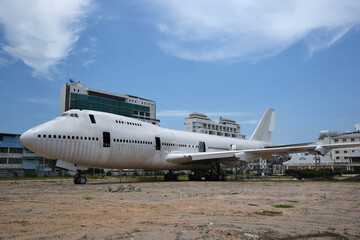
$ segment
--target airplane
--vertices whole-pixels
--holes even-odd
[[[248,140],[218,136],[168,129],[128,117],[98,111],[74,109],[67,111],[58,117],[52,120],[30,129],[23,133],[20,137],[20,141],[24,146],[37,154],[49,159],[60,159],[77,165],[97,168],[120,169],[170,170],[168,175],[164,175],[166,180],[176,180],[177,176],[173,174],[173,170],[191,170],[194,174],[189,176],[189,180],[200,180],[204,177],[208,180],[226,180],[226,176],[222,172],[222,168],[235,168],[237,161],[249,162],[262,158],[270,158],[272,154],[285,155],[302,152],[324,155],[334,148],[347,148],[360,146],[360,143],[351,143],[316,145],[300,144],[277,146],[273,146],[270,141],[271,135],[275,127],[275,114],[274,109],[268,108],[261,119],[252,135]],[[74,176],[74,184],[85,184],[87,180],[80,172]]]

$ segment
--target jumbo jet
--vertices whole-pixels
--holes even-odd
[[[272,154],[284,155],[301,152],[324,155],[333,148],[345,148],[360,146],[359,143],[313,145],[294,144],[296,145],[271,146],[270,138],[275,126],[275,113],[272,108],[268,108],[262,118],[251,137],[247,140],[174,130],[164,128],[128,117],[102,112],[86,110],[70,110],[55,119],[30,129],[21,135],[20,140],[24,146],[37,154],[49,159],[60,159],[81,166],[116,169],[170,170],[171,174],[166,175],[166,179],[175,180],[177,175],[172,174],[174,170],[191,170],[195,173],[189,176],[189,180],[199,180],[204,177],[209,180],[225,180],[226,176],[222,172],[222,168],[234,168],[239,161],[248,162],[261,158],[271,158]],[[86,178],[79,172],[74,178],[74,184],[86,184]]]

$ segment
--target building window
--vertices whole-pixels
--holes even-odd
[[[0,158],[0,164],[7,164],[7,158]]]
[[[23,149],[21,148],[10,148],[10,153],[22,153],[23,151]]]
[[[2,147],[0,147],[0,153],[8,153],[8,148]]]
[[[355,142],[355,139],[351,139],[351,142]]]
[[[9,158],[9,162],[7,163],[12,164],[22,164],[22,159],[20,158]]]
[[[335,143],[338,143],[338,140],[334,140]]]
[[[347,150],[345,150],[344,153],[345,155],[347,152]]]

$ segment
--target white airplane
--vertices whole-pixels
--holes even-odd
[[[360,146],[358,143],[316,145],[306,145],[302,144],[282,146],[272,146],[270,138],[275,126],[275,113],[272,108],[268,108],[249,140],[232,138],[167,129],[128,117],[101,112],[86,110],[70,110],[55,119],[30,129],[21,135],[20,140],[23,145],[37,154],[49,159],[60,159],[81,166],[115,169],[173,170],[191,170],[195,173],[188,178],[192,180],[198,180],[211,170],[216,174],[206,175],[210,179],[224,180],[225,176],[221,173],[221,169],[235,167],[237,161],[249,162],[262,157],[266,158],[274,154],[282,155],[291,153],[304,152],[324,155],[333,148],[344,148]],[[74,184],[86,184],[86,178],[80,173],[74,177]],[[166,175],[170,179],[175,179],[176,175]]]

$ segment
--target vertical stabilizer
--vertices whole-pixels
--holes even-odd
[[[250,138],[249,140],[254,140],[259,141],[270,142],[271,133],[275,130],[275,114],[274,109],[270,108],[268,108],[264,114],[261,120],[257,126],[254,132]]]

